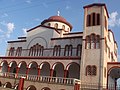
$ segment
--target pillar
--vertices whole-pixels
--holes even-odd
[[[10,68],[12,68],[8,66],[8,73],[10,73]]]
[[[26,73],[26,78],[28,78],[28,74],[30,70],[30,68],[27,68]]]
[[[117,90],[117,78],[115,78],[115,89],[113,90]]]
[[[20,69],[18,66],[16,72],[16,77],[18,77],[18,73]]]
[[[24,81],[25,77],[21,77],[19,81],[18,90],[23,90],[24,86]]]
[[[66,81],[68,70],[64,70],[64,83],[66,83]]]
[[[30,68],[27,68],[26,73],[26,75],[28,75]]]
[[[50,72],[50,77],[53,77],[53,71],[55,70],[51,69]]]
[[[67,77],[68,70],[64,70],[64,78],[68,78]]]
[[[75,90],[80,90],[80,84],[76,83],[75,82],[74,89]]]
[[[7,72],[9,73],[5,73],[5,76],[9,76],[10,71],[11,67],[8,66],[8,71]]]
[[[40,76],[40,68],[38,68],[38,76]]]
[[[39,80],[40,76],[40,68],[38,66],[38,75],[37,79]]]

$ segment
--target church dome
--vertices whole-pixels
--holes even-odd
[[[67,23],[66,19],[61,16],[52,16],[47,19],[49,20],[58,21],[62,22]]]
[[[61,16],[59,16],[55,15],[57,16],[52,16],[47,19],[46,19],[40,23],[42,24],[40,25],[43,25],[48,22],[61,22],[67,24],[70,28],[71,30],[72,28],[72,26],[69,22],[68,23],[66,19]]]

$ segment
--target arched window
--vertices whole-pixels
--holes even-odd
[[[65,47],[64,56],[72,56],[72,45],[66,45]]]
[[[91,75],[92,71],[91,73],[91,66],[89,64],[86,68],[86,75]]]
[[[107,20],[106,16],[104,16],[105,20],[105,27],[107,30]]]
[[[68,33],[70,30],[70,28],[68,28]]]
[[[50,88],[46,87],[45,87],[40,90],[52,90]]]
[[[65,25],[62,25],[62,29],[65,30]]]
[[[92,76],[96,76],[97,72],[97,68],[94,64],[93,66],[89,65],[86,67],[86,77],[88,75]]]
[[[73,49],[72,45],[69,45],[69,56],[72,56],[72,47]]]
[[[18,47],[16,51],[16,52],[15,56],[21,56],[22,51],[22,47]]]
[[[37,44],[32,46],[29,51],[29,56],[43,56],[44,47],[40,45],[37,43]]]
[[[29,56],[32,56],[33,51],[33,47],[32,46],[29,50]]]
[[[65,47],[64,56],[68,56],[68,54],[69,46],[67,44]]]
[[[93,26],[100,25],[100,14],[98,12],[97,15],[94,11],[94,13],[87,15],[87,23],[86,21],[87,26]]]
[[[57,28],[58,30],[58,24],[56,22],[54,26],[56,30]]]
[[[96,24],[96,23],[95,20],[96,22],[95,16],[96,18],[96,14],[94,13],[92,13],[92,25],[95,26]]]
[[[100,14],[97,14],[97,25],[100,25]]]
[[[56,71],[54,69],[53,73],[53,77],[56,77]]]
[[[96,49],[99,49],[100,47],[100,36],[98,34],[96,37]]]
[[[87,36],[86,39],[86,49],[90,49],[90,44],[91,46],[90,40],[90,36]]]
[[[91,37],[91,49],[94,49],[95,47],[95,34],[92,34]]]
[[[91,26],[91,15],[87,15],[87,26]]]
[[[49,28],[51,25],[49,22],[48,24]]]
[[[36,56],[36,45],[34,45],[33,48],[33,56]]]
[[[94,75],[95,76],[97,72],[97,70],[96,66],[92,66],[92,75]]]
[[[12,86],[10,82],[6,82],[3,87],[6,88],[12,88]]]
[[[29,87],[28,86],[26,90],[37,90],[35,86],[31,85]]]
[[[9,51],[8,57],[9,56],[14,56],[14,54],[15,48],[13,47],[11,47]]]
[[[88,49],[99,49],[100,47],[100,36],[99,35],[91,34],[90,36],[86,36],[86,44],[85,48]]]
[[[78,43],[77,48],[76,56],[81,56],[82,50],[82,46],[83,45],[79,44]]]
[[[59,45],[55,45],[53,51],[53,56],[60,56],[61,46]]]

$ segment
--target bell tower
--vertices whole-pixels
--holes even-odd
[[[107,36],[108,32],[108,18],[109,18],[107,10],[106,5],[101,3],[95,3],[93,4],[89,4],[91,5],[84,6],[84,21],[83,42],[82,54],[81,65],[81,81],[83,84],[86,83],[102,85],[107,83],[107,78],[106,71],[105,71],[107,67],[107,61],[104,60],[106,59],[105,52],[105,37]]]

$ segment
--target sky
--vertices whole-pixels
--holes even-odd
[[[0,56],[1,56],[5,55],[7,47],[7,41],[15,40],[20,36],[25,36],[26,34],[26,30],[30,30],[29,29],[41,24],[41,22],[45,19],[49,18],[51,16],[57,15],[57,11],[60,11],[60,16],[64,17],[68,22],[72,24],[73,27],[72,32],[82,32],[83,30],[83,25],[84,11],[83,6],[94,3],[105,3],[107,7],[109,15],[109,28],[114,32],[115,40],[117,41],[118,47],[118,57],[120,58],[120,18],[120,4],[119,6],[120,0],[0,0]]]

